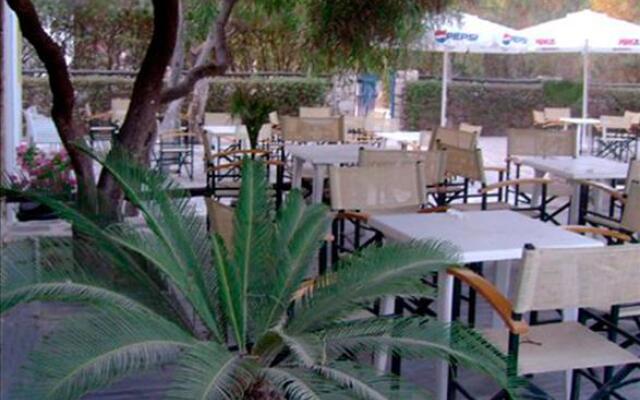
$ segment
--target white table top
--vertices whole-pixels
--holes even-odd
[[[391,132],[375,132],[374,134],[378,137],[399,142],[419,142],[421,137],[421,131],[393,131]]]
[[[567,157],[554,156],[550,157],[518,157],[523,165],[530,166],[537,170],[551,173],[555,176],[571,180],[586,180],[591,179],[596,180],[623,179],[627,177],[628,169],[628,165],[620,162],[593,156]]]
[[[600,119],[592,118],[572,118],[567,117],[563,118],[560,118],[560,121],[563,122],[571,124],[598,124],[601,122]]]
[[[357,144],[309,144],[305,145],[292,145],[286,146],[286,151],[290,153],[292,157],[297,158],[315,165],[354,164],[358,162],[359,154],[359,149],[363,147],[372,147],[367,145]]]
[[[576,248],[605,246],[602,242],[567,231],[557,226],[527,217],[512,211],[502,210],[500,211],[478,211],[457,213],[411,214],[374,215],[370,220],[370,225],[384,233],[387,238],[399,241],[422,240],[432,239],[449,242],[459,249],[463,263],[522,259],[524,245],[529,243],[539,248]]]
[[[240,126],[234,125],[206,125],[202,128],[208,133],[215,136],[230,136],[239,134],[242,130]]]

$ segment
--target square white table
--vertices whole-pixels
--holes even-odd
[[[357,164],[359,156],[359,149],[364,147],[366,148],[371,146],[359,144],[308,144],[304,145],[292,145],[286,146],[286,151],[293,157],[293,170],[292,185],[295,189],[301,187],[303,167],[305,162],[311,164],[314,170],[312,194],[312,201],[319,204],[322,200],[322,196],[324,187],[324,180],[328,166],[332,165],[349,164]]]
[[[227,138],[233,138],[234,142],[243,141],[247,140],[246,128],[242,125],[206,125],[202,128],[208,135],[216,139],[216,151],[220,152],[222,151],[221,144],[221,139],[226,137]]]
[[[411,145],[420,145],[421,140],[424,133],[419,131],[392,131],[390,132],[374,132],[374,136],[384,139],[386,143],[386,141],[393,141],[399,143],[402,149],[407,149]]]
[[[374,215],[369,222],[371,226],[381,231],[387,240],[398,241],[426,240],[431,239],[448,242],[458,248],[462,263],[520,260],[523,255],[523,249],[526,244],[531,244],[538,248],[580,248],[605,246],[602,242],[567,231],[557,226],[545,223],[508,210],[500,211],[477,211],[457,213],[413,214]],[[452,318],[453,286],[454,278],[445,271],[441,271],[438,275],[437,315],[440,321],[451,322]],[[447,400],[448,362],[442,361],[437,364],[437,400]],[[496,276],[497,286],[503,291],[508,287],[510,266],[509,263],[497,266]],[[393,307],[386,301],[384,312],[393,312]]]
[[[598,180],[596,181],[619,179],[626,179],[629,168],[627,164],[603,158],[592,156],[569,157],[565,156],[537,157],[519,157],[521,164],[534,168],[537,177],[541,177],[548,173],[560,178],[566,179],[573,186],[573,194],[571,200],[569,212],[569,224],[577,224],[579,219],[579,213],[581,190],[580,180]]]

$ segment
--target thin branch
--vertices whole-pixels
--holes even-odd
[[[198,81],[207,77],[218,76],[224,74],[229,65],[231,60],[228,45],[226,28],[233,8],[238,0],[222,0],[220,11],[214,23],[213,36],[213,47],[215,51],[215,62],[204,65],[197,65],[189,71],[184,79],[176,86],[165,89],[162,94],[161,101],[164,104],[185,96],[191,92]],[[201,51],[205,53],[205,45]]]

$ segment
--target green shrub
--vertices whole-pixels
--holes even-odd
[[[441,103],[441,94],[442,86],[439,81],[416,81],[407,83],[404,95],[404,118],[405,126],[409,129],[416,130],[421,129],[438,117]]]
[[[566,81],[549,81],[543,83],[543,97],[545,106],[552,107],[569,107],[577,105],[582,101],[582,97],[583,87],[582,83],[578,83],[564,80]]]
[[[324,105],[326,101],[326,96],[331,87],[329,80],[317,78],[251,78],[247,79],[233,78],[219,78],[212,81],[207,107],[207,111],[229,111],[231,96],[238,87],[250,92],[255,92],[271,99],[275,110],[282,114],[297,114],[299,106],[317,106]]]
[[[299,106],[317,106],[325,104],[327,94],[331,88],[330,80],[318,78],[278,78],[219,78],[211,80],[211,88],[207,105],[207,111],[229,111],[231,95],[235,92],[236,87],[240,86],[249,90],[255,90],[270,97],[273,101],[275,109],[281,114],[293,114],[297,112]],[[77,94],[77,104],[81,107],[88,102],[94,112],[105,111],[109,109],[111,99],[117,97],[129,97],[133,86],[133,79],[126,77],[86,76],[72,78]],[[24,77],[24,108],[35,104],[41,112],[48,112],[51,106],[51,96],[47,78]]]

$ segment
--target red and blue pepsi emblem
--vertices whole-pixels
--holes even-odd
[[[448,37],[447,32],[446,30],[436,30],[434,34],[435,40],[438,43],[445,43]]]
[[[502,40],[502,44],[506,46],[508,46],[510,45],[512,41],[512,37],[510,34],[506,33],[503,36]]]

